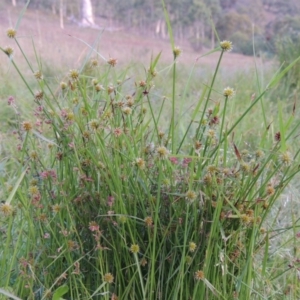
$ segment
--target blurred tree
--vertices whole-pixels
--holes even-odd
[[[226,14],[223,15],[219,20],[216,25],[216,28],[221,39],[231,39],[234,34],[238,31],[250,37],[251,39],[252,29],[252,24],[250,19],[248,15],[242,14],[240,14],[234,11],[231,11]]]
[[[237,1],[238,0],[220,0],[220,2],[222,9],[229,9],[235,5]]]
[[[86,26],[94,26],[95,24],[93,16],[93,12],[91,0],[81,0],[81,14],[82,12],[81,21],[81,25]]]
[[[240,0],[235,4],[235,9],[238,13],[247,15],[253,23],[254,23],[258,26],[259,26],[265,23],[264,12],[263,0],[253,0],[251,1],[251,5],[249,5],[249,0]]]
[[[61,29],[64,29],[64,1],[62,0],[60,0],[59,14],[60,16],[60,25]]]
[[[286,15],[288,14],[293,16],[294,15],[299,15],[300,13],[300,1],[298,0],[263,0],[263,4],[264,4],[266,10],[277,15]]]

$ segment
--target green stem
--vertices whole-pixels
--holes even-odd
[[[196,131],[196,139],[198,139],[199,132],[203,121],[208,104],[213,88],[215,81],[220,65],[223,55],[224,51],[222,50],[218,61],[217,66],[214,73],[210,88],[208,92],[207,99],[205,103],[205,104],[200,121],[198,127]]]
[[[151,300],[154,295],[153,290],[154,292],[155,276],[155,265],[157,255],[156,252],[157,251],[156,246],[156,242],[158,227],[159,212],[160,206],[160,197],[161,189],[162,171],[163,173],[162,167],[162,163],[159,163],[159,170],[157,186],[158,186],[156,201],[155,206],[154,230],[153,236],[152,255],[151,260],[150,287],[149,293],[151,296],[150,295],[150,300]]]

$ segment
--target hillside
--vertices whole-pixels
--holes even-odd
[[[135,32],[123,29],[115,31],[99,30],[79,27],[75,24],[70,22],[66,22],[64,31],[59,26],[58,16],[50,13],[28,9],[21,21],[18,31],[18,36],[20,44],[27,54],[34,54],[32,41],[34,41],[37,52],[43,59],[44,63],[57,65],[63,68],[74,68],[79,61],[84,58],[87,53],[89,48],[86,44],[92,45],[96,42],[97,51],[106,59],[110,57],[117,58],[120,64],[127,64],[132,61],[148,64],[152,54],[156,55],[160,52],[162,52],[161,60],[167,63],[172,62],[172,53],[169,41],[156,38],[139,35]],[[0,11],[0,25],[2,33],[0,37],[0,45],[5,46],[10,45],[11,41],[5,35],[5,30],[9,27],[14,27],[18,19],[22,7],[15,7],[7,6]],[[233,53],[229,53],[224,57],[223,66],[240,67],[244,68],[253,65],[253,58],[239,54]],[[191,65],[203,54],[210,49],[199,52],[194,51],[188,43],[178,44],[183,51],[183,53],[180,59],[180,63]],[[216,55],[212,55],[199,59],[198,63],[202,65],[215,66],[216,60]],[[15,49],[15,59],[19,58],[20,53]],[[250,40],[249,47],[252,47]],[[1,60],[3,63],[3,56]]]

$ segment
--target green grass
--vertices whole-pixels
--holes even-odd
[[[22,299],[128,299],[298,299],[300,294],[297,273],[299,215],[291,208],[293,189],[297,189],[296,176],[298,172],[299,150],[296,135],[300,123],[292,104],[284,107],[269,97],[269,90],[278,88],[279,80],[292,68],[294,62],[270,78],[254,69],[253,73],[222,76],[222,58],[228,54],[218,46],[220,57],[214,70],[208,70],[204,77],[198,74],[198,65],[189,68],[177,66],[177,55],[169,66],[160,63],[160,54],[153,57],[147,68],[131,65],[123,67],[115,66],[97,56],[98,65],[92,65],[88,54],[81,67],[66,74],[56,74],[55,70],[44,70],[37,55],[34,63],[23,53],[28,65],[27,72],[19,71],[18,63],[12,56],[7,62],[17,70],[24,84],[12,88],[25,87],[30,102],[26,107],[16,99],[10,105],[13,122],[5,126],[13,136],[2,133],[5,142],[1,150],[1,197],[4,201],[0,205],[0,294],[6,295],[13,294]],[[280,210],[289,211],[290,220],[285,220]],[[233,96],[225,89],[232,85],[235,91]],[[37,76],[36,71],[40,71],[42,77]]]

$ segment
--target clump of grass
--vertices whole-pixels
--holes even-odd
[[[192,112],[188,124],[181,124],[181,114],[177,112],[176,81],[176,64],[180,48],[174,48],[173,74],[170,89],[172,95],[171,112],[165,109],[165,98],[156,104],[152,99],[157,99],[154,85],[159,67],[159,55],[152,60],[143,80],[131,80],[118,68],[117,59],[111,58],[99,66],[93,59],[88,67],[74,68],[62,78],[56,89],[50,88],[41,66],[35,70],[28,61],[32,75],[36,78],[36,86],[30,86],[27,75],[19,74],[32,95],[32,109],[34,117],[28,119],[18,114],[14,131],[18,150],[16,166],[21,174],[10,182],[16,182],[14,188],[10,184],[3,189],[2,198],[7,200],[0,205],[2,242],[0,249],[1,288],[10,289],[22,299],[50,299],[61,293],[72,299],[261,299],[274,296],[274,288],[266,289],[263,283],[283,274],[274,274],[268,262],[269,243],[272,236],[272,228],[265,228],[265,222],[274,204],[285,188],[298,172],[298,152],[292,153],[287,144],[300,123],[291,116],[288,122],[280,121],[280,137],[274,142],[258,142],[254,150],[242,150],[236,140],[234,131],[266,93],[266,90],[257,96],[237,119],[229,122],[228,107],[236,91],[230,87],[219,88],[214,85],[223,56],[231,47],[231,42],[223,41],[218,49],[220,56],[211,84],[204,89]],[[217,91],[217,102],[210,101],[213,90]],[[270,82],[270,88],[287,69]],[[17,63],[9,56],[11,62],[18,71]],[[290,292],[297,296],[298,289]],[[18,40],[16,34],[10,38]]]

